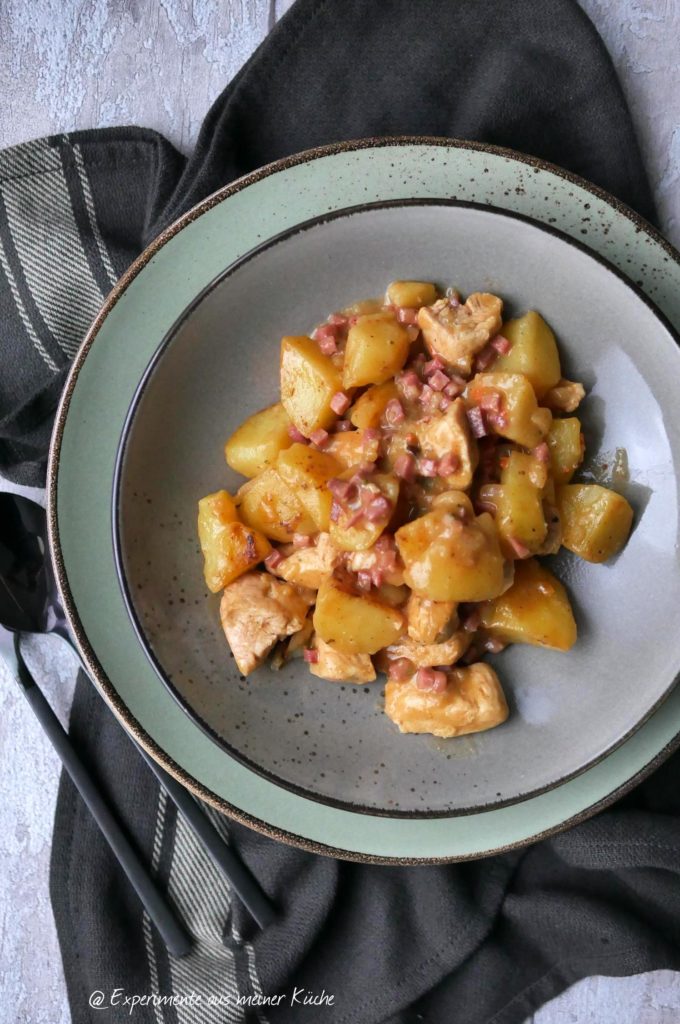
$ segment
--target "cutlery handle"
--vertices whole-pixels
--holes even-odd
[[[162,895],[150,877],[146,868],[104,800],[71,743],[70,739],[24,663],[20,653],[16,648],[19,677],[25,697],[43,728],[77,789],[87,806],[169,950],[174,956],[181,957],[190,952],[192,945],[190,938],[179,923]]]
[[[276,910],[248,869],[220,835],[188,790],[162,768],[143,748],[139,747],[140,752],[159,781],[205,848],[213,861],[232,886],[234,890],[262,930],[275,921],[277,917]]]
[[[246,866],[220,835],[187,789],[165,770],[130,736],[131,740],[158,780],[205,848],[212,860],[233,888],[258,925],[263,929],[276,920],[278,916],[276,909]],[[68,631],[65,637],[77,656],[83,671],[90,675]]]

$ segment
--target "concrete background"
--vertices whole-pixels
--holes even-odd
[[[209,105],[290,4],[290,0],[192,0],[2,0],[0,7],[0,148],[57,131],[131,123],[158,129],[183,151],[189,152]],[[48,865],[59,764],[16,687],[0,668],[0,791],[2,795],[2,826],[0,830],[0,1023],[68,1024],[70,1019],[48,893]],[[600,31],[616,65],[632,111],[654,189],[665,234],[680,246],[680,6],[672,0],[582,0],[582,5]],[[625,979],[587,978],[541,1009],[527,1024],[675,1024],[680,1018],[680,974],[662,971]],[[32,667],[64,721],[68,714],[74,674],[74,658],[55,639],[34,646]]]

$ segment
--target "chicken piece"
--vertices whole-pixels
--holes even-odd
[[[420,308],[417,317],[426,345],[432,355],[438,355],[459,374],[466,376],[471,375],[473,358],[500,330],[502,322],[502,300],[496,296],[488,293],[472,293],[463,305],[452,306],[448,299],[442,299],[429,306]]]
[[[478,461],[478,451],[476,442],[471,432],[463,398],[457,398],[444,413],[426,417],[413,425],[423,458],[438,460],[451,454],[453,471],[444,477],[446,489],[466,490],[471,484]]]
[[[222,626],[240,672],[245,676],[261,665],[277,641],[302,629],[309,607],[313,600],[311,592],[304,593],[288,583],[282,582],[265,572],[250,572],[235,580],[225,588],[220,605],[220,614]]]
[[[466,651],[471,641],[471,633],[464,630],[459,630],[450,637],[444,641],[424,644],[407,637],[388,648],[388,656],[392,659],[406,658],[417,668],[425,668],[437,666],[450,666],[456,663]]]
[[[375,462],[380,456],[380,437],[375,430],[360,429],[346,431],[332,434],[324,448],[325,453],[330,455],[346,469],[365,463]]]
[[[406,608],[407,624],[407,631],[410,638],[418,644],[432,644],[436,642],[438,637],[449,627],[456,628],[458,622],[457,611],[457,603],[450,601],[442,601],[438,602],[419,596],[412,592],[409,597]]]
[[[311,618],[307,618],[304,623],[302,629],[292,635],[286,641],[282,641],[277,644],[270,660],[270,667],[275,670],[279,670],[289,661],[293,658],[302,656],[303,651],[307,645],[313,633],[313,626]]]
[[[405,681],[388,680],[385,689],[385,712],[403,733],[429,733],[443,739],[482,731],[495,727],[507,719],[509,712],[506,700],[496,673],[488,664],[481,662],[462,668],[454,668],[446,671],[447,687],[440,692],[418,688],[415,676]]]
[[[554,412],[563,413],[571,413],[575,411],[585,396],[585,389],[581,383],[575,382],[562,378],[556,385],[547,391],[541,400],[541,404]]]
[[[373,547],[360,551],[353,551],[345,553],[345,565],[354,573],[365,572],[370,573],[373,578],[375,587],[384,582],[400,588],[404,583],[403,568],[399,554],[392,539],[383,535]]]
[[[342,557],[342,552],[338,550],[332,542],[328,533],[320,533],[315,545],[296,549],[275,568],[275,573],[290,583],[315,590],[319,589],[323,580],[332,574]]]
[[[320,678],[333,681],[344,681],[354,683],[367,683],[376,680],[376,673],[369,654],[343,654],[317,636],[314,641],[314,647],[318,652],[318,662],[309,664],[310,673]]]

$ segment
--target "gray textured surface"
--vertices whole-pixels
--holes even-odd
[[[290,6],[290,0],[225,0],[219,7],[208,0],[143,2],[132,0],[3,0],[0,13],[0,147],[52,132],[134,122],[162,131],[185,152],[190,149],[207,107],[267,32],[274,19]],[[65,1024],[70,1020],[47,889],[52,818],[58,778],[58,763],[16,688],[0,668],[0,772],[2,804],[0,846],[0,1023]],[[676,42],[680,33],[680,6],[673,0],[581,0],[612,54],[633,112],[666,234],[678,245],[680,238],[680,63]],[[534,1015],[533,1024],[675,1024],[680,1017],[680,975],[665,970],[629,979],[587,978]],[[33,667],[62,717],[68,713],[74,668],[72,656],[54,641],[35,646]]]

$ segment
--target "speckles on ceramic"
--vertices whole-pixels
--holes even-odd
[[[680,375],[680,350],[654,312],[613,272],[574,243],[514,215],[458,203],[409,203],[367,207],[309,224],[263,247],[236,265],[190,307],[155,358],[133,407],[120,480],[120,543],[132,610],[161,677],[169,677],[184,707],[232,754],[277,782],[325,801],[384,814],[451,814],[522,800],[579,772],[629,734],[668,690],[680,665],[680,644],[662,654],[611,643],[636,629],[675,635],[680,624],[680,575],[674,549],[678,533],[676,478],[668,437],[680,435],[680,416],[657,403],[664,377]],[[247,415],[277,398],[279,339],[282,333],[301,333],[348,299],[381,292],[390,279],[409,276],[457,285],[465,294],[481,286],[504,296],[508,316],[537,307],[556,330],[565,358],[565,370],[584,380],[592,396],[581,408],[591,457],[615,440],[629,450],[634,479],[642,478],[653,464],[664,467],[651,497],[627,487],[638,514],[636,531],[623,557],[606,567],[587,566],[566,553],[557,561],[569,579],[582,628],[579,644],[568,656],[519,646],[497,659],[513,712],[507,723],[466,743],[456,739],[434,745],[425,737],[401,735],[378,708],[373,687],[343,687],[312,677],[300,660],[277,672],[263,667],[241,686],[219,625],[216,597],[207,609],[192,520],[200,494],[225,486],[233,492],[240,482],[223,461],[223,440]],[[662,583],[668,599],[662,622],[653,608],[639,609],[638,593]],[[660,546],[659,515],[669,525]],[[635,688],[642,673],[650,675],[646,689]]]
[[[603,252],[630,276],[646,280],[665,313],[680,324],[680,257],[650,227],[615,200],[565,172],[520,155],[479,145],[440,139],[391,139],[342,144],[286,159],[242,179],[206,200],[161,235],[129,270],[107,300],[75,360],[58,410],[50,456],[48,504],[52,551],[63,598],[77,642],[99,688],[121,721],[165,767],[206,801],[267,834],[323,852],[365,860],[419,862],[464,859],[527,842],[593,813],[634,784],[676,747],[680,728],[680,688],[625,745],[580,777],[544,795],[513,806],[456,819],[409,820],[354,814],[316,803],[281,788],[229,757],[187,716],[160,683],[136,639],[117,585],[111,537],[111,485],[118,441],[132,396],[151,354],[179,315],[209,281],[255,245],[302,221],[373,198],[450,198],[467,188],[470,176],[484,183],[471,198],[532,215],[542,223],[568,207],[573,213],[561,226],[575,236],[587,203],[602,209],[587,238],[588,247]],[[514,192],[522,175],[524,192]]]

